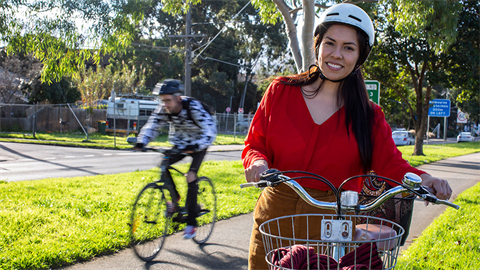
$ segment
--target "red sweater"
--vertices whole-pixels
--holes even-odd
[[[362,166],[356,140],[351,130],[348,136],[345,124],[345,111],[344,106],[321,125],[314,123],[299,87],[280,84],[277,78],[268,88],[254,117],[247,137],[245,141],[246,146],[242,154],[243,164],[246,169],[257,159],[265,159],[268,163],[269,168],[275,168],[281,171],[290,170],[299,170],[306,171],[323,176],[337,187],[346,179],[353,176],[363,174]],[[379,105],[374,105],[375,117],[375,123],[373,135],[373,144],[372,169],[379,175],[400,181],[406,172],[412,172],[418,175],[426,173],[412,167],[405,161],[395,145],[391,135],[392,131],[386,121],[383,113]],[[316,180],[305,179],[297,181],[304,187],[325,190],[330,189],[324,184]],[[361,178],[356,181],[350,181],[343,189],[360,191],[361,185]],[[291,173],[291,177],[296,175]]]

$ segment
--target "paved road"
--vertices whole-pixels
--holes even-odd
[[[188,241],[181,239],[181,233],[169,237],[164,248],[153,262],[147,263],[143,262],[136,258],[132,250],[128,249],[112,255],[95,258],[91,261],[63,268],[65,270],[127,270],[146,269],[150,270],[167,269],[247,269],[248,246],[250,231],[253,223],[251,213],[218,222],[211,239],[208,244],[201,246],[196,245],[193,241]],[[449,180],[454,192],[453,199],[466,189],[480,182],[480,153],[453,158],[419,167],[435,176]],[[416,202],[410,235],[407,240],[407,246],[438,216],[444,211],[445,207],[434,205],[424,207],[422,202]]]
[[[128,150],[94,149],[33,144],[0,142],[0,180],[13,181],[34,180],[57,177],[67,177],[86,176],[102,174],[110,174],[128,172],[132,172],[136,170],[146,170],[156,166],[160,160],[160,154],[153,152],[136,152]],[[225,146],[219,151],[209,152],[206,157],[207,160],[240,160],[242,146]],[[191,158],[185,158],[184,162],[190,162]],[[217,150],[218,146],[212,147],[211,150]]]

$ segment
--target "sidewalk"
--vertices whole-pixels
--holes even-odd
[[[168,237],[165,246],[154,261],[147,263],[139,260],[131,249],[124,250],[112,255],[95,258],[88,262],[77,264],[69,267],[61,268],[67,270],[124,270],[191,269],[247,269],[248,248],[251,229],[253,222],[251,213],[217,222],[211,238],[206,245],[198,246],[192,241],[183,240],[180,232]],[[480,182],[480,153],[452,158],[419,167],[419,169],[426,171],[434,176],[448,180],[453,190],[452,200],[465,190]],[[411,244],[432,221],[444,211],[445,206],[431,205],[425,207],[421,201],[416,201],[412,224],[406,245]]]
[[[207,151],[210,152],[214,152],[231,151],[241,151],[245,148],[244,144],[240,144],[238,145],[213,145],[209,147]]]

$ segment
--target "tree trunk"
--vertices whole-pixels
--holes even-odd
[[[431,94],[432,87],[429,84],[426,88],[425,98],[417,97],[417,120],[415,124],[416,133],[415,144],[413,155],[425,155],[423,151],[423,140],[428,128],[427,126],[428,118],[429,103]],[[422,87],[420,83],[418,87]],[[422,91],[422,89],[419,90]]]
[[[303,66],[302,71],[307,71],[311,64],[315,64],[315,57],[313,39],[313,33],[315,25],[315,0],[302,0],[304,16],[304,22],[302,30],[302,36],[301,41],[302,39],[303,62]]]
[[[298,71],[302,71],[302,55],[301,55],[298,41],[296,25],[294,24],[294,20],[290,14],[290,9],[283,0],[273,0],[275,4],[281,13],[285,23],[288,37],[289,41],[289,46],[292,52],[295,63]]]

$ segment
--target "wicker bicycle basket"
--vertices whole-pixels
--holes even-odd
[[[262,235],[266,254],[265,258],[271,269],[358,269],[394,269],[399,251],[400,243],[404,231],[402,227],[391,221],[382,218],[360,215],[344,215],[342,220],[338,220],[338,215],[320,214],[302,214],[285,216],[269,220],[261,224],[259,229]],[[331,229],[332,224],[346,224],[345,220],[350,222],[345,227],[351,226],[351,235],[343,235],[346,239],[341,241],[337,238],[330,240],[325,240],[325,233]],[[373,229],[377,231],[376,237],[381,239],[375,239],[364,233]],[[366,221],[364,225],[356,224],[356,220]],[[337,229],[341,231],[344,225]],[[358,229],[362,227],[363,231]]]

